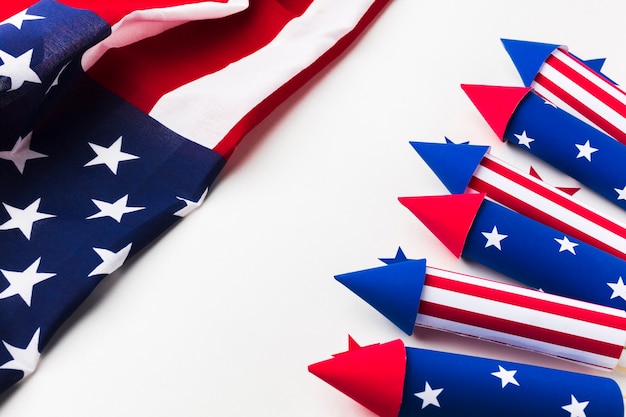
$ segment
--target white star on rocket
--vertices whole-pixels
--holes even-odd
[[[588,139],[583,145],[577,144],[575,144],[579,151],[576,157],[577,159],[585,157],[583,158],[587,159],[590,163],[592,159],[592,154],[599,150],[596,148],[591,147],[590,142]]]
[[[438,399],[439,394],[443,391],[443,388],[436,389],[432,389],[428,382],[426,382],[424,391],[413,394],[419,398],[423,401],[421,409],[423,409],[429,405],[433,405],[437,407],[441,407],[440,406]]]
[[[554,238],[555,241],[559,243],[560,247],[559,249],[559,253],[562,252],[567,251],[575,255],[576,255],[575,248],[575,247],[579,245],[578,243],[572,242],[569,240],[567,236],[563,236],[563,238],[562,239]]]
[[[495,246],[498,250],[502,250],[501,245],[502,240],[508,237],[508,235],[500,234],[499,233],[495,224],[491,232],[482,232],[482,234],[487,240],[485,245],[485,249],[491,246]]]
[[[90,142],[89,145],[96,154],[97,156],[85,164],[84,167],[99,165],[105,165],[110,169],[112,173],[116,175],[118,167],[120,162],[138,159],[140,158],[138,156],[127,153],[121,151],[122,141],[122,136],[120,136],[114,143],[107,148]]]
[[[10,219],[2,224],[0,224],[0,230],[4,230],[19,229],[29,241],[30,239],[34,222],[41,220],[56,217],[55,215],[44,213],[38,211],[41,200],[41,197],[23,209],[17,208],[4,203],[3,205],[10,217]]]
[[[30,82],[40,84],[41,80],[37,74],[30,67],[33,51],[32,49],[19,56],[15,57],[1,50],[0,51],[0,58],[3,63],[0,67],[0,76],[11,78],[11,88],[7,91],[13,91],[19,89],[26,81]]]
[[[626,187],[625,185],[622,189],[616,188],[613,189],[618,193],[617,200],[626,200]]]
[[[110,217],[120,223],[123,215],[145,209],[145,207],[128,207],[127,204],[129,195],[127,194],[113,203],[92,199],[92,202],[99,208],[99,212],[86,218],[87,220],[105,217]]]
[[[499,371],[490,374],[500,379],[502,388],[505,388],[509,383],[517,386],[521,386],[515,378],[515,373],[516,375],[517,370],[507,370],[498,364]]]
[[[13,359],[1,365],[0,369],[6,369],[22,371],[25,377],[32,373],[36,368],[40,357],[39,346],[40,329],[37,329],[33,335],[26,348],[20,348],[3,341],[5,347]]]
[[[182,198],[177,196],[176,198],[184,202],[187,205],[174,213],[175,216],[184,217],[197,208],[202,204],[206,197],[208,193],[208,187],[202,195],[198,201],[193,201]]]
[[[544,100],[544,104],[552,106],[554,108],[558,108],[558,106],[554,103],[548,100]]]
[[[27,14],[28,10],[26,9],[7,19],[0,23],[0,25],[9,24],[13,25],[15,27],[20,31],[24,22],[25,21],[29,21],[45,19],[45,17],[36,15],[31,15]]]
[[[519,145],[523,145],[530,149],[531,147],[530,143],[531,144],[535,139],[528,137],[526,132],[525,130],[520,134],[514,134],[514,136],[518,139],[518,143]]]
[[[570,417],[586,417],[584,410],[589,403],[589,401],[580,402],[571,394],[571,403],[561,407],[566,411],[570,413]]]
[[[33,151],[30,149],[32,137],[32,131],[23,138],[19,137],[13,147],[10,151],[0,151],[0,159],[12,161],[20,173],[23,174],[26,162],[29,160],[47,157],[48,155]]]
[[[607,283],[607,285],[611,288],[613,292],[610,298],[611,299],[613,299],[619,297],[625,300],[626,300],[626,286],[623,281],[621,275],[616,283]]]
[[[106,249],[98,248],[92,248],[98,255],[102,261],[88,276],[103,275],[109,274],[113,272],[123,265],[129,255],[132,246],[132,242],[119,251],[115,252]]]
[[[15,295],[19,295],[30,308],[31,303],[33,288],[35,285],[56,275],[55,273],[43,273],[38,271],[41,258],[39,258],[28,267],[28,268],[21,272],[15,271],[9,271],[0,269],[0,271],[9,282],[10,285],[0,293],[0,299],[8,298]]]

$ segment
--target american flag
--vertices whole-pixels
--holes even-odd
[[[626,313],[622,310],[579,301],[513,285],[428,266],[424,260],[408,260],[401,249],[393,259],[381,259],[388,265],[337,275],[336,279],[387,317],[409,334],[413,333],[414,326],[423,326],[533,351],[609,370],[616,366],[626,344]]]
[[[626,158],[626,145],[616,141],[611,137],[557,107],[534,92],[522,87],[509,87],[470,85],[462,85],[465,91],[483,116],[501,139],[504,139],[533,154],[559,170],[578,180],[600,195],[621,207],[626,209],[626,170],[622,169],[623,163]]]
[[[124,2],[69,0],[62,3],[50,0],[35,3],[19,0],[3,6],[0,16],[0,136],[0,275],[0,392],[32,372],[52,335],[102,279],[202,203],[211,184],[243,136],[267,114],[347,47],[384,6],[386,0],[360,0],[346,5],[327,0],[290,1],[290,10],[275,2],[209,1],[140,0]]]
[[[531,87],[540,95],[562,109],[613,137],[622,143],[626,143],[626,93],[610,80],[583,61],[569,52],[567,48],[563,46],[513,40],[503,40],[504,45],[521,75],[526,85]],[[551,50],[546,57],[544,53]]]
[[[460,193],[470,190],[481,193],[485,193],[487,197],[526,216],[543,223],[605,251],[626,260],[626,226],[566,193],[514,167],[489,153],[489,147],[476,145],[447,143],[411,142],[413,147],[452,193]]]
[[[438,416],[492,416],[505,415],[513,417],[531,416],[544,417],[560,416],[569,417],[597,416],[608,417],[622,417],[624,413],[624,404],[621,392],[616,382],[608,378],[497,360],[403,346],[401,339],[389,342],[361,347],[352,343],[349,351],[335,355],[330,359],[310,365],[309,371],[381,417]]]
[[[460,246],[460,255],[484,265],[526,285],[550,293],[620,309],[626,309],[626,261],[616,257],[492,201],[486,199],[483,193],[436,196],[408,197],[399,198],[401,202],[412,212],[451,250]]]

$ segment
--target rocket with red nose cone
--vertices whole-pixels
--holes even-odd
[[[626,146],[606,134],[564,111],[554,106],[527,87],[507,87],[476,85],[461,85],[465,92],[500,139],[508,141],[542,159],[554,167],[576,179],[605,198],[626,210],[626,170],[623,165],[626,160]]]
[[[607,378],[516,363],[407,347],[399,339],[391,342],[361,347],[352,341],[350,351],[335,356],[331,359],[310,365],[309,371],[381,417],[437,416],[450,417],[464,416],[471,417],[497,416],[520,417],[592,416],[599,417],[624,417],[624,405],[621,392],[616,382]]]
[[[559,231],[486,199],[484,194],[474,193],[436,196],[404,197],[398,198],[453,254],[473,260],[527,285],[554,294],[626,310],[626,285],[623,280],[626,275],[626,261],[609,254]]]

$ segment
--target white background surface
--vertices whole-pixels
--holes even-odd
[[[573,53],[583,58],[609,57],[603,72],[618,82],[626,79],[625,25],[626,3],[619,1],[527,1],[523,2],[394,0],[351,49],[279,108],[248,137],[229,162],[203,206],[120,271],[108,278],[48,346],[36,373],[0,398],[0,415],[13,417],[56,416],[185,416],[288,417],[301,416],[372,416],[367,410],[308,373],[307,366],[346,349],[348,333],[364,344],[403,338],[406,344],[588,372],[583,368],[562,361],[420,328],[409,338],[334,279],[333,275],[381,265],[376,258],[393,256],[400,245],[410,258],[426,257],[430,265],[492,278],[502,278],[479,266],[453,257],[398,201],[396,197],[448,193],[407,142],[411,140],[442,141],[445,135],[456,141],[492,145],[492,153],[525,171],[531,163],[553,185],[570,186],[577,184],[508,145],[501,144],[460,89],[459,83],[522,85],[516,71],[500,42],[501,37],[567,44]],[[583,189],[577,196],[626,223],[626,215]]]

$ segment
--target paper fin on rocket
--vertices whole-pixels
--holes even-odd
[[[388,265],[334,276],[337,280],[377,310],[407,334],[412,335],[415,326],[426,269],[426,260],[409,260]]]
[[[331,359],[313,364],[308,367],[309,372],[315,375],[381,417],[397,417],[399,413],[403,395],[404,381],[406,370],[406,351],[402,340],[396,340],[391,342],[363,347],[335,356]]]
[[[470,229],[478,211],[485,197],[484,193],[473,193],[469,194],[458,194],[435,196],[399,197],[399,201],[413,213],[455,256],[460,257]]]
[[[560,45],[536,42],[507,39],[501,39],[502,42],[507,52],[511,58],[517,70],[520,75],[525,86],[530,87],[534,79],[546,60]]]
[[[573,196],[581,189],[578,187],[560,187],[556,186],[555,188],[556,188],[565,193],[571,196]],[[529,169],[529,175],[541,181],[543,181],[543,179],[534,168],[532,165]]]
[[[448,190],[454,194],[460,194],[464,193],[473,175],[485,154],[489,151],[489,146],[470,145],[464,144],[459,145],[447,143],[446,144],[425,142],[409,142],[413,147],[434,172]]]
[[[529,87],[518,87],[479,85],[462,84],[461,86],[470,99],[481,114],[500,139],[504,141],[504,136],[508,123],[519,104],[526,95],[532,89]]]

